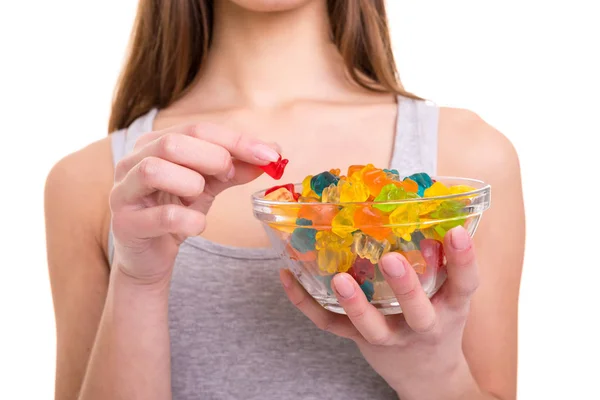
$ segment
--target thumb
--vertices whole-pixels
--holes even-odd
[[[212,177],[207,178],[206,186],[211,195],[215,196],[227,189],[233,186],[242,185],[251,182],[264,173],[259,167],[239,160],[233,160],[233,176],[228,181],[224,182]]]

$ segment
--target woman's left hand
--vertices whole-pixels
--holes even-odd
[[[470,372],[462,348],[463,333],[470,307],[470,300],[478,285],[477,265],[471,238],[461,226],[450,230],[444,240],[448,278],[438,293],[430,300],[426,295],[413,268],[399,253],[392,252],[385,255],[379,263],[382,272],[393,291],[402,309],[402,314],[385,316],[368,302],[364,294],[354,279],[346,273],[337,274],[332,281],[332,287],[346,315],[336,314],[326,310],[309,295],[287,270],[281,270],[281,279],[290,301],[321,329],[352,340],[357,344],[362,354],[378,374],[382,376],[402,399],[436,400],[453,399],[479,399],[490,398],[482,394]]]

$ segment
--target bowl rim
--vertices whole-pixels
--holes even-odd
[[[430,201],[447,200],[472,196],[476,196],[489,193],[491,189],[491,185],[477,179],[449,176],[431,176],[431,178],[437,181],[452,180],[459,181],[466,185],[470,182],[482,186],[472,191],[460,193],[441,196],[426,197],[422,197],[398,200],[378,201],[352,202],[341,202],[337,203],[325,202],[294,202],[266,200],[262,197],[267,189],[263,189],[259,191],[255,192],[251,195],[253,206],[289,206],[293,205],[318,206],[328,205],[337,206],[347,206],[351,205],[356,206],[364,206],[376,204],[387,205],[410,203],[414,203]],[[301,186],[301,183],[293,183],[294,186]]]

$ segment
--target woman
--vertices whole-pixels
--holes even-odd
[[[516,392],[517,306],[524,242],[524,218],[518,157],[507,139],[468,110],[438,108],[404,91],[398,80],[391,51],[383,1],[365,0],[141,0],[129,55],[116,92],[109,127],[111,135],[61,160],[48,175],[46,190],[48,256],[56,316],[58,345],[56,399],[405,399],[513,399]],[[426,298],[411,267],[407,269],[401,256],[388,256],[380,263],[405,312],[403,316],[384,317],[368,303],[354,281],[345,274],[337,275],[332,286],[349,317],[328,312],[314,302],[285,270],[276,278],[275,268],[282,267],[250,210],[249,194],[274,183],[257,168],[275,159],[279,150],[290,160],[285,181],[299,181],[306,173],[354,164],[392,165],[404,175],[419,171],[483,179],[494,187],[494,205],[483,218],[474,244],[460,227],[450,232],[445,244],[449,279],[432,301]]]

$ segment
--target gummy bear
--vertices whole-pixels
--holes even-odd
[[[399,180],[399,177],[400,175],[397,169],[383,169],[383,171],[389,179],[395,180]]]
[[[341,237],[334,233],[327,231],[319,231],[316,235],[316,239],[315,248],[318,250],[326,249],[327,248],[336,250],[340,250],[346,248],[350,248],[353,242],[353,238],[349,235]]]
[[[331,248],[324,248],[317,251],[317,262],[320,269],[325,272],[332,274],[338,272],[346,272],[351,266],[355,257],[350,248],[346,248],[335,249]]]
[[[331,185],[325,188],[322,193],[322,202],[325,203],[339,203],[340,201],[340,186],[339,186],[335,184],[331,184]]]
[[[429,188],[433,183],[431,177],[426,173],[416,173],[414,174],[409,176],[408,179],[410,179],[416,182],[417,183],[419,188],[418,191],[419,196],[423,196],[425,189]]]
[[[424,274],[427,266],[427,264],[420,251],[418,250],[412,250],[404,252],[398,252],[405,257],[408,262],[413,268],[417,274]]]
[[[359,284],[366,279],[367,280],[373,280],[375,276],[375,265],[369,260],[365,258],[357,257],[352,267],[352,272],[355,276],[355,278]]]
[[[300,226],[293,230],[290,242],[293,248],[301,253],[305,253],[310,251],[315,250],[316,236],[317,233],[316,229],[308,228],[303,227],[306,226],[311,226],[312,224],[311,220],[301,219],[297,219],[296,224]]]
[[[363,165],[351,165],[350,167],[349,165],[347,176],[350,180],[354,174],[354,173],[358,172],[364,168],[366,167]]]
[[[366,234],[380,240],[386,239],[392,232],[391,228],[384,226],[389,223],[389,218],[378,209],[365,205],[357,208],[354,215],[354,222],[356,226],[360,226],[362,231]]]
[[[398,200],[402,200],[412,198],[416,198],[417,196],[415,193],[407,192],[404,189],[400,188],[393,184],[389,184],[384,186],[379,194],[375,199],[375,202],[385,202]],[[396,208],[403,203],[395,203],[390,204],[373,204],[373,207],[377,208],[380,210],[388,213],[396,209]]]
[[[332,169],[330,169],[329,172],[333,175],[337,177],[340,177],[340,173],[341,173],[340,169],[336,168]]]
[[[429,268],[435,268],[435,272],[444,266],[444,253],[443,246],[441,242],[433,239],[423,239],[420,244],[421,249],[421,253],[426,263]]]
[[[303,197],[313,197],[318,199],[320,197],[312,190],[311,185],[311,180],[313,176],[312,175],[308,175],[303,179],[302,184],[302,193],[301,193]]]
[[[296,199],[293,193],[289,191],[286,187],[280,187],[275,190],[270,192],[264,196],[265,200],[275,201],[290,202],[295,202]]]
[[[344,181],[340,181],[339,184],[340,202],[345,203],[353,203],[362,202],[366,201],[369,197],[369,191],[366,185],[362,182],[358,181],[352,182]]]
[[[286,159],[282,159],[282,155],[279,155],[279,159],[275,162],[272,162],[264,166],[259,166],[262,170],[273,178],[277,180],[281,178],[284,172],[285,168],[289,161]]]
[[[290,192],[291,192],[295,201],[298,201],[300,194],[295,192],[295,185],[293,184],[287,184],[285,185],[275,186],[270,188],[265,191],[265,196],[281,188],[285,188]]]
[[[408,192],[414,193],[418,193],[419,187],[419,186],[416,182],[409,178],[405,178],[402,182],[402,185],[404,189]]]
[[[450,190],[447,186],[440,182],[436,182],[431,185],[431,186],[424,190],[423,198],[424,197],[429,197],[446,196],[451,194]]]
[[[477,189],[475,188],[470,186],[464,185],[454,185],[450,187],[450,193],[453,194],[460,194],[469,192],[474,191]]]
[[[398,205],[394,211],[389,216],[389,222],[394,233],[398,236],[407,241],[411,241],[411,234],[418,228],[419,214],[419,204],[407,202]]]
[[[318,203],[318,200],[313,199],[310,201],[316,203],[310,204],[302,205],[298,212],[298,218],[303,218],[312,221],[315,228],[320,229],[325,229],[330,230],[332,222],[338,211],[338,206]],[[303,200],[302,196],[300,199]]]
[[[368,188],[371,196],[376,197],[380,192],[382,188],[391,182],[391,180],[386,174],[383,170],[377,169],[372,169],[364,172],[362,177],[363,181]]]
[[[390,250],[390,243],[385,239],[381,241],[366,235],[360,232],[354,233],[354,240],[353,247],[355,252],[359,257],[368,259],[371,263],[375,264],[379,262],[379,260],[383,254]]]
[[[339,178],[327,171],[326,171],[312,177],[310,181],[310,185],[312,190],[319,196],[321,196],[324,189],[332,184],[337,184]]]
[[[373,299],[374,293],[374,287],[372,282],[368,281],[364,281],[360,286],[367,299],[370,303]]]
[[[346,206],[339,211],[337,215],[333,218],[332,225],[332,231],[340,237],[344,237],[349,235],[355,230],[354,219],[355,207],[351,206]]]

